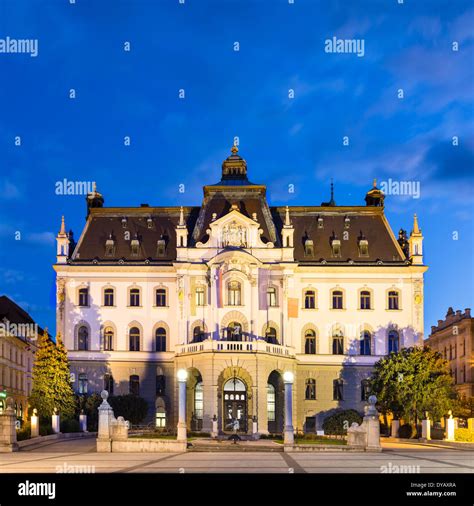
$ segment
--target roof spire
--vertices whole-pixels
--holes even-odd
[[[58,234],[58,236],[65,237],[67,237],[65,226],[65,219],[63,214],[61,221],[61,225],[60,230]]]
[[[420,231],[417,218],[417,214],[415,212],[414,217],[413,229],[412,234],[421,235],[421,231]]]
[[[234,144],[231,149],[231,152],[235,155],[238,151],[238,147]]]
[[[184,215],[183,206],[181,206],[180,209],[180,213],[179,222],[178,226],[182,228],[183,227],[185,227]]]
[[[376,189],[377,187],[377,180],[375,177],[373,180],[373,188]]]
[[[285,222],[284,226],[287,227],[291,227],[290,217],[289,212],[289,208],[290,207],[286,206],[285,211]]]
[[[335,207],[336,205],[336,203],[334,199],[334,189],[333,178],[331,178],[331,182],[330,187],[331,197],[329,202],[324,202],[320,205],[322,206],[326,206]]]

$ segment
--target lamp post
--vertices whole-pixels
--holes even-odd
[[[179,385],[179,406],[177,432],[177,441],[187,441],[186,415],[186,383],[188,375],[187,371],[184,369],[180,369],[177,373],[177,377]]]
[[[292,387],[294,379],[294,374],[290,371],[286,371],[283,376],[285,392],[285,416],[284,439],[284,444],[294,444],[294,429],[292,423]]]

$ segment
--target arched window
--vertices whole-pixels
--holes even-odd
[[[371,355],[371,334],[369,331],[365,330],[361,332],[360,339],[360,343],[359,341],[360,347],[359,354],[362,355]]]
[[[365,379],[361,381],[361,401],[367,401],[370,394],[370,383],[369,379]]]
[[[304,308],[307,309],[315,309],[316,305],[316,295],[314,290],[307,290],[305,291],[304,302]]]
[[[140,351],[140,330],[136,327],[132,327],[129,331],[129,350],[132,351]]]
[[[390,330],[388,337],[388,353],[398,353],[399,349],[399,336],[398,332],[394,330]]]
[[[241,284],[237,281],[230,281],[228,284],[228,305],[233,306],[240,306],[241,304]]]
[[[335,379],[337,380],[333,380],[333,400],[335,400],[339,401],[343,400],[343,380],[341,379]]]
[[[79,296],[78,305],[81,306],[89,306],[89,293],[88,288],[80,288],[78,292]]]
[[[311,378],[306,380],[305,385],[305,399],[308,400],[315,400],[316,398],[316,380]]]
[[[344,337],[342,331],[339,329],[337,329],[333,331],[332,342],[332,354],[335,355],[343,355],[344,353]]]
[[[192,342],[195,343],[202,342],[204,339],[204,332],[201,326],[199,325],[193,328],[193,335]]]
[[[104,290],[104,306],[114,306],[114,289],[112,288],[108,288]]]
[[[316,334],[314,330],[310,329],[307,329],[305,333],[305,354],[316,354]]]
[[[114,334],[113,328],[109,327],[106,327],[104,331],[104,351],[111,351],[113,350],[113,346]]]
[[[276,288],[274,287],[269,287],[267,290],[267,306],[270,307],[276,307],[277,305],[277,295]]]
[[[334,290],[332,293],[332,309],[343,309],[343,292],[340,290]]]
[[[131,375],[129,378],[129,393],[133,395],[139,396],[140,385],[139,376],[137,375]]]
[[[278,344],[277,337],[277,332],[275,328],[273,327],[267,327],[265,331],[265,339],[267,343],[272,344]]]
[[[105,375],[104,373],[104,390],[105,390],[110,394],[108,395],[113,395],[114,391],[114,381],[113,377],[110,373],[106,373]]]
[[[391,310],[398,310],[399,308],[399,292],[394,290],[388,292],[388,309]]]
[[[204,287],[201,286],[197,286],[195,290],[195,302],[196,306],[204,306],[205,304],[205,291]]]
[[[162,288],[156,290],[155,294],[156,300],[156,306],[159,307],[166,307],[167,303],[166,298],[166,289]]]
[[[137,288],[130,289],[130,293],[129,291],[130,297],[130,304],[128,304],[132,307],[136,307],[140,306],[140,291],[138,288]]]
[[[81,326],[78,330],[78,350],[84,351],[89,349],[89,332],[87,327],[85,326]]]
[[[275,421],[276,405],[276,399],[275,388],[271,383],[267,384],[267,418],[269,422],[271,422]]]
[[[81,394],[87,394],[88,392],[88,382],[87,375],[84,373],[80,373],[78,379],[78,393]]]
[[[227,341],[242,341],[242,327],[240,323],[236,322],[233,322],[228,325],[227,330]]]
[[[162,327],[158,327],[155,332],[155,351],[160,352],[165,352],[166,350],[166,329]]]
[[[166,412],[164,408],[162,407],[158,407],[155,414],[156,418],[155,423],[157,428],[166,428]]]
[[[371,308],[371,296],[370,291],[364,290],[360,292],[360,309],[363,310],[370,310]]]
[[[156,395],[159,396],[164,396],[166,391],[166,378],[165,376],[161,374],[156,376]]]
[[[202,382],[198,382],[195,387],[194,398],[194,414],[196,418],[196,419],[201,420],[203,419],[203,387]]]

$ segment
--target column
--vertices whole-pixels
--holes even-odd
[[[294,444],[294,430],[292,420],[293,422],[292,405],[293,400],[292,397],[292,391],[294,376],[292,372],[288,371],[283,374],[285,393],[285,416],[284,439],[284,444]]]
[[[187,441],[186,411],[186,383],[188,375],[186,369],[180,369],[177,374],[178,379],[179,391],[179,408],[178,413],[179,413],[177,429],[177,441]]]

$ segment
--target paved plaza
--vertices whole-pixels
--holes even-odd
[[[0,455],[0,473],[55,473],[59,472],[104,473],[316,473],[474,473],[474,451],[466,448],[450,448],[434,444],[424,445],[409,443],[383,442],[383,453],[327,452],[291,453],[258,451],[234,452],[222,451],[218,452],[154,453],[95,453],[95,438],[82,439],[42,443],[33,447],[24,448],[20,452]]]

